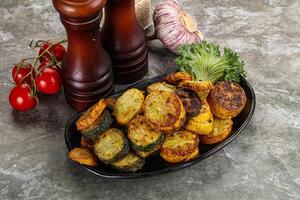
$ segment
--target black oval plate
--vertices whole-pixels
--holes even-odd
[[[168,163],[162,159],[159,155],[147,158],[146,163],[142,169],[134,173],[121,173],[102,163],[95,167],[88,166],[75,163],[79,165],[84,169],[96,175],[101,177],[118,179],[133,178],[137,178],[149,176],[159,175],[165,173],[179,170],[190,166],[197,163],[202,160],[210,156],[218,151],[228,144],[234,139],[246,128],[250,121],[254,113],[256,101],[254,91],[248,81],[243,79],[240,84],[243,88],[247,96],[247,103],[245,107],[241,113],[235,118],[232,120],[234,121],[232,130],[230,136],[225,140],[220,143],[212,145],[206,145],[200,144],[199,149],[201,154],[197,158],[191,161],[185,163],[173,164]],[[76,129],[76,121],[82,112],[79,112],[72,117],[69,121],[66,126],[65,133],[65,140],[67,147],[69,151],[76,147],[80,147],[80,141],[81,135]],[[145,89],[149,85],[160,80],[168,74],[165,74],[149,80],[144,82],[138,83],[132,86],[139,89]],[[117,97],[121,95],[128,88],[110,96],[113,97]]]

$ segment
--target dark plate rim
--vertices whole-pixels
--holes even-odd
[[[251,108],[249,114],[246,119],[238,129],[233,133],[225,140],[210,150],[201,155],[195,159],[185,163],[177,164],[173,166],[156,171],[151,172],[123,173],[115,172],[117,173],[112,173],[102,172],[98,170],[93,169],[93,167],[86,166],[73,161],[71,161],[85,170],[91,173],[104,178],[117,179],[127,179],[140,178],[152,176],[159,175],[180,170],[188,167],[193,165],[210,156],[217,152],[234,140],[237,136],[241,134],[244,129],[248,126],[254,114],[256,105],[256,96],[254,91],[251,85],[246,79],[241,79],[250,90],[251,95],[249,100],[251,103]],[[161,75],[148,80],[139,82],[128,87],[114,94],[109,96],[114,97],[112,96],[117,96],[122,93],[129,88],[136,87],[142,87],[147,84],[155,82],[165,77],[168,73]],[[72,150],[70,143],[67,137],[69,130],[71,125],[74,121],[83,111],[82,111],[75,114],[68,122],[65,129],[65,141],[68,151]]]

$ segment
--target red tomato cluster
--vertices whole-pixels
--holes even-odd
[[[10,104],[14,109],[22,111],[26,111],[34,108],[37,104],[37,92],[39,92],[48,95],[53,95],[59,92],[62,86],[61,71],[60,66],[64,56],[65,56],[66,52],[65,48],[59,43],[44,42],[42,45],[38,46],[40,48],[38,57],[34,61],[34,65],[28,63],[24,60],[20,63],[13,66],[12,73],[12,77],[16,85],[11,91],[9,96],[9,100]],[[40,63],[37,67],[38,61]]]

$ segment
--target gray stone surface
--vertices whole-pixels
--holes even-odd
[[[111,180],[99,178],[85,172],[67,160],[63,135],[65,124],[74,112],[65,104],[62,92],[54,97],[42,96],[36,109],[26,113],[21,113],[11,110],[7,100],[8,92],[12,86],[9,82],[11,66],[22,58],[30,56],[36,53],[27,47],[31,39],[58,39],[65,38],[65,33],[53,8],[50,0],[0,0],[0,7],[0,199],[108,199],[149,199],[158,200],[169,199],[230,199],[234,200],[245,199],[300,199],[300,81],[299,77],[300,65],[300,0],[205,0],[181,0],[186,10],[195,16],[207,40],[236,49],[240,53],[247,65],[248,77],[256,92],[258,102],[256,112],[252,122],[242,135],[225,148],[202,162],[181,171],[152,178],[133,180]],[[150,70],[148,78],[168,70],[173,64],[174,56],[165,50],[159,42],[151,42],[150,47]]]

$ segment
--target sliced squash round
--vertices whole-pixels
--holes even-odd
[[[87,112],[84,112],[76,122],[77,130],[81,131],[87,129],[97,121],[106,107],[106,104],[105,99],[102,99],[100,100],[86,111]]]
[[[144,115],[150,125],[153,129],[158,130],[165,132],[169,132],[171,131],[180,129],[184,124],[186,115],[185,110],[181,101],[177,95],[173,93],[165,91],[154,91],[147,96],[143,107]]]
[[[154,83],[147,87],[147,92],[150,93],[154,91],[163,91],[174,92],[176,89],[176,87],[172,85],[170,85],[164,82],[157,82],[155,83]]]
[[[193,132],[185,131],[178,131],[171,133],[167,134],[162,146],[160,153],[161,157],[168,162],[173,163],[177,163],[185,161],[188,161],[196,157],[199,153],[198,144],[199,144],[199,140],[196,134],[191,133]]]
[[[213,127],[213,116],[211,112],[208,104],[205,100],[201,100],[202,104],[202,107],[200,112],[197,116],[193,117],[190,118],[187,122],[185,126],[185,129],[201,135],[206,135],[210,133],[212,131]]]
[[[138,114],[142,111],[142,107],[144,100],[144,94],[139,90],[134,88],[128,90],[121,95],[117,100],[114,106],[114,110],[113,114],[115,117],[118,123],[122,125],[126,125]]]
[[[156,155],[159,151],[162,145],[163,141],[162,139],[160,143],[158,143],[155,147],[154,146],[152,150],[148,151],[144,152],[146,151],[135,151],[140,157],[145,158],[146,158],[150,156]]]
[[[125,136],[121,130],[113,128],[109,129],[99,136],[97,141],[94,145],[94,151],[98,158],[103,162],[107,164],[111,163],[116,162],[122,159],[128,154],[130,149],[129,144]]]
[[[237,83],[236,83],[229,81],[220,81],[222,82],[218,82],[208,96],[208,102],[212,111],[213,115],[221,119],[225,119],[232,118],[236,117],[243,109],[246,105],[247,99],[244,89]]]
[[[201,136],[199,136],[200,140],[201,143],[206,144],[213,144],[218,143],[222,141],[228,137],[230,133],[232,128],[233,122],[231,119],[227,119],[223,120],[218,118],[214,118],[213,126],[213,130],[210,134]]]
[[[140,169],[142,168],[145,163],[145,160],[132,152],[130,152],[127,156],[120,160],[120,161],[112,163],[111,166],[116,169],[123,172],[135,172]]]
[[[86,129],[81,131],[82,135],[83,136],[90,139],[94,139],[98,137],[98,135],[102,134],[105,131],[109,128],[113,121],[112,115],[111,114],[108,110],[104,110],[104,111],[98,119],[91,125]]]
[[[201,107],[201,101],[198,95],[193,91],[188,89],[182,88],[178,88],[175,92],[175,93],[180,99],[185,109],[186,113],[186,114],[188,117],[192,117],[197,115],[200,113]]]
[[[161,143],[163,140],[163,134],[159,131],[152,129],[148,123],[147,122],[144,116],[140,115],[138,115],[132,120],[128,126],[128,131],[127,136],[129,140],[131,143],[132,148],[137,151],[141,151],[146,152],[152,151],[156,145]]]

